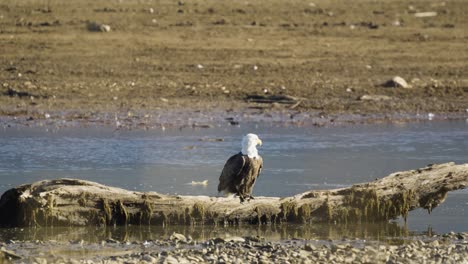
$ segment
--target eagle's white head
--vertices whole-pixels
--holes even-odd
[[[258,145],[262,146],[262,142],[256,134],[249,133],[243,137],[242,144],[242,155],[246,155],[250,158],[255,158],[259,157],[257,148],[255,147]]]

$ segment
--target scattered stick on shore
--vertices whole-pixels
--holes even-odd
[[[277,224],[287,222],[309,223],[318,222],[339,222],[343,223],[361,221],[376,222],[408,216],[408,212],[417,208],[425,208],[430,212],[444,201],[449,191],[463,189],[468,186],[468,164],[457,165],[453,163],[444,163],[413,170],[393,173],[383,178],[370,182],[339,189],[310,191],[290,197],[258,197],[248,203],[240,204],[237,198],[193,196],[165,195],[153,192],[136,192],[103,185],[93,182],[75,179],[64,179],[46,180],[20,186],[9,190],[3,194],[0,200],[0,215],[5,216],[0,218],[0,227],[40,226],[141,225],[203,224],[224,225],[259,224]]]

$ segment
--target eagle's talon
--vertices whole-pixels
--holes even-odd
[[[242,196],[239,196],[240,202],[242,204],[244,204],[245,200],[246,199]]]

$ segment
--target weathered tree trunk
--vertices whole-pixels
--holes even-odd
[[[235,225],[247,223],[252,224],[261,224],[291,222],[309,223],[314,222],[341,222],[364,221],[372,222],[389,220],[400,216],[407,217],[409,211],[421,207],[430,211],[445,200],[448,191],[466,188],[468,184],[468,164],[458,165],[447,163],[414,170],[394,173],[384,178],[371,182],[340,189],[307,192],[286,198],[270,197],[260,197],[241,205],[238,198],[233,198],[198,196],[180,196],[164,195],[153,192],[142,193],[111,187],[88,181],[71,179],[46,180],[13,188],[2,195],[0,202],[0,226],[6,227],[21,226],[77,226],[100,225],[151,225],[196,224]]]

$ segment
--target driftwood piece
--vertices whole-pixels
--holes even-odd
[[[3,194],[0,200],[0,227],[24,226],[79,226],[102,225],[158,225],[191,224],[235,225],[244,224],[273,224],[287,222],[309,223],[318,222],[351,222],[360,221],[375,222],[384,221],[402,216],[406,218],[409,211],[422,207],[430,211],[444,201],[448,191],[466,188],[468,184],[468,164],[458,165],[450,163],[431,165],[420,169],[394,173],[386,177],[367,183],[357,184],[350,187],[331,190],[311,191],[285,198],[271,197],[260,197],[241,205],[238,198],[198,196],[184,196],[164,195],[153,192],[137,192],[111,187],[88,181],[73,179],[46,180],[20,186],[9,190]]]
[[[270,104],[274,103],[285,104],[296,104],[301,101],[305,99],[288,95],[249,95],[244,99],[248,102],[261,103],[266,103]]]

